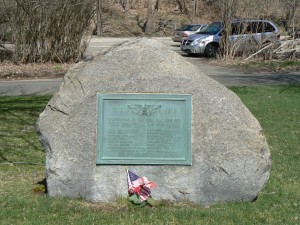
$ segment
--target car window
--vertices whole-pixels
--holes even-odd
[[[203,34],[214,35],[218,33],[222,28],[222,23],[220,22],[215,22],[207,26],[203,29],[200,31],[196,33],[198,34]]]
[[[262,31],[265,32],[274,32],[275,30],[275,29],[270,23],[266,22],[264,22],[262,27]]]
[[[257,22],[250,22],[247,27],[247,33],[249,34],[256,33],[260,33],[261,31],[261,23]]]
[[[263,22],[261,21],[257,22],[253,22],[252,25],[252,33],[263,33]]]
[[[270,23],[262,21],[258,21],[260,22],[252,22],[251,25],[252,23],[251,30],[252,28],[252,33],[260,33],[271,32],[275,31],[275,29]]]
[[[186,30],[187,31],[196,31],[202,26],[200,25],[191,25],[187,27]]]
[[[243,23],[239,22],[241,23],[233,23],[232,26],[232,35],[238,35],[246,33],[247,25],[248,27],[247,23]]]
[[[200,30],[202,30],[207,27],[207,25],[203,25]]]
[[[186,29],[190,26],[188,25],[183,25],[179,28],[175,30],[178,31],[186,31]]]
[[[232,33],[233,35],[244,34],[251,34],[258,33],[271,32],[275,31],[275,29],[270,23],[262,21],[249,21],[241,23],[236,23],[232,25]]]

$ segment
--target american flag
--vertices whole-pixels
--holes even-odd
[[[128,189],[129,193],[135,193],[139,195],[140,199],[142,202],[144,201],[150,196],[151,192],[150,188],[155,187],[156,185],[155,183],[150,181],[150,182],[144,177],[142,178],[137,175],[134,173],[128,170],[127,169],[128,185]]]
[[[150,195],[151,193],[150,188],[146,187],[147,186],[142,186],[140,190],[140,198],[142,202],[146,200]]]
[[[129,192],[134,192],[134,189],[139,186],[139,181],[137,180],[141,178],[134,173],[128,170],[127,172],[128,178],[128,188]]]

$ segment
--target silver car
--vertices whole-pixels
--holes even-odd
[[[231,46],[238,46],[237,49],[245,47],[246,42],[252,41],[256,44],[262,44],[273,41],[278,41],[280,37],[279,30],[275,24],[270,21],[264,20],[232,20],[232,32],[229,37],[229,41]],[[191,55],[196,54],[203,54],[208,57],[215,57],[218,49],[222,34],[223,28],[222,22],[214,22],[196,34],[191,35],[183,39],[181,45],[181,50]]]
[[[175,42],[181,42],[183,38],[187,37],[192,34],[196,34],[194,33],[198,32],[207,26],[206,24],[186,24],[188,25],[184,25],[174,31],[172,39]]]

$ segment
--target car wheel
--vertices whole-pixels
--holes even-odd
[[[218,51],[218,46],[215,44],[208,44],[205,49],[204,54],[206,57],[216,57],[217,49]]]

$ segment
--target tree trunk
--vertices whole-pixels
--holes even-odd
[[[152,5],[152,0],[148,0],[148,6],[147,15],[147,19],[145,24],[144,31],[146,33],[150,33],[153,27],[153,20]]]
[[[121,4],[125,12],[127,12],[130,8],[130,1],[128,0],[121,0]]]
[[[220,0],[219,3],[220,10],[224,28],[223,31],[220,46],[221,51],[222,49],[222,56],[225,60],[226,59],[230,56],[231,51],[230,46],[229,37],[231,34],[231,28],[232,30],[231,23],[232,19],[235,17],[236,11],[237,0]]]
[[[197,12],[197,0],[193,0],[193,4],[192,15],[192,23],[196,22],[195,21],[195,19]]]
[[[148,0],[148,7],[147,16],[147,20],[144,27],[144,32],[147,34],[151,33],[153,31],[154,27],[155,18],[158,11],[159,5],[159,0],[156,0],[156,4],[155,5],[154,10],[153,12],[152,5],[152,0]]]
[[[96,5],[97,22],[97,36],[102,36],[103,32],[103,26],[102,28],[103,23],[102,12],[102,0],[97,0]]]

